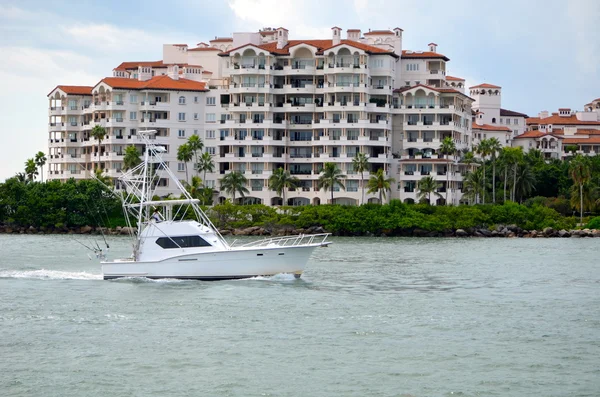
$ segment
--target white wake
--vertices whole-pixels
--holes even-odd
[[[52,270],[42,269],[37,270],[25,271],[0,271],[0,278],[36,279],[55,280],[102,280],[103,278],[101,274],[95,274],[84,272],[72,272]]]

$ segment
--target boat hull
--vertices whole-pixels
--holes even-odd
[[[265,248],[234,248],[225,251],[185,254],[159,261],[125,261],[103,262],[102,267],[103,276],[105,280],[128,277],[143,277],[153,279],[167,278],[205,280],[223,280],[275,275],[281,273],[291,273],[297,275],[302,273],[311,254],[320,244],[298,246]]]

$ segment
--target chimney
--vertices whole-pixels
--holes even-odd
[[[437,52],[437,46],[438,46],[437,44],[432,42],[428,44],[429,50],[431,52]]]
[[[280,27],[276,29],[277,41],[277,49],[282,49],[287,45],[288,41],[288,30],[282,27]]]
[[[548,118],[549,116],[549,115],[548,111],[543,111],[538,114],[540,115],[538,115],[540,119]]]
[[[403,30],[401,28],[397,27],[393,29],[395,36],[393,41],[394,49],[394,53],[401,56],[402,54],[402,34]]]
[[[361,30],[359,29],[348,29],[347,32],[347,39],[349,40],[358,42],[360,40],[361,34]]]
[[[476,123],[479,127],[480,126],[484,125],[483,118],[483,112],[478,111],[476,117]]]
[[[340,44],[341,40],[341,28],[335,26],[331,28],[332,30],[332,46],[334,46]]]

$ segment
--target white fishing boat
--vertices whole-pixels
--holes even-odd
[[[161,155],[166,149],[152,142],[156,131],[140,131],[139,136],[145,145],[144,162],[119,177],[127,192],[123,198],[123,207],[133,242],[133,252],[130,258],[101,261],[104,280],[127,277],[144,277],[154,279],[166,278],[212,280],[237,279],[288,273],[300,277],[312,253],[316,248],[328,246],[328,233],[267,238],[238,245],[226,241],[199,206],[199,200],[193,198],[163,161]],[[151,200],[160,176],[168,178],[181,192],[183,198],[175,200]]]

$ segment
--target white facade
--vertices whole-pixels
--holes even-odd
[[[473,131],[471,111],[478,105],[500,121],[500,101],[465,95],[464,79],[446,76],[448,57],[437,52],[437,44],[431,42],[425,51],[402,50],[402,29],[367,31],[349,28],[344,38],[342,28],[332,27],[330,38],[322,40],[293,40],[286,29],[281,27],[217,38],[193,48],[183,44],[163,45],[163,60],[154,62],[123,62],[112,73],[120,81],[153,81],[161,76],[176,81],[184,80],[205,85],[203,90],[181,92],[176,89],[131,86],[115,87],[115,82],[105,79],[86,94],[62,92],[59,85],[50,95],[50,178],[86,177],[93,163],[100,163],[112,177],[118,177],[122,168],[122,153],[127,145],[136,143],[132,130],[155,127],[168,150],[165,157],[184,180],[183,165],[176,160],[177,147],[195,132],[202,138],[206,151],[214,155],[216,173],[206,175],[205,185],[219,189],[219,179],[233,171],[244,172],[250,192],[243,201],[271,205],[282,204],[282,198],[268,188],[268,179],[277,168],[284,168],[300,180],[300,187],[285,193],[286,204],[295,205],[329,203],[332,195],[318,188],[318,178],[325,162],[335,162],[347,177],[344,189],[334,192],[334,203],[357,204],[361,202],[361,177],[351,166],[356,153],[367,153],[372,172],[381,169],[396,182],[386,197],[409,201],[417,200],[416,182],[425,176],[433,176],[440,184],[439,193],[454,205],[461,201],[462,177],[466,171],[458,155],[447,157],[439,152],[441,141],[450,136],[460,152],[469,151],[477,138]],[[88,137],[94,124],[105,125],[109,134],[97,155],[96,142]],[[73,114],[52,109],[75,100],[79,109]],[[377,193],[366,194],[365,201],[378,202]],[[219,192],[218,200],[229,198],[224,192]],[[62,126],[74,119],[77,125]],[[185,113],[185,121],[180,121],[179,113]],[[63,160],[73,154],[77,160]]]

